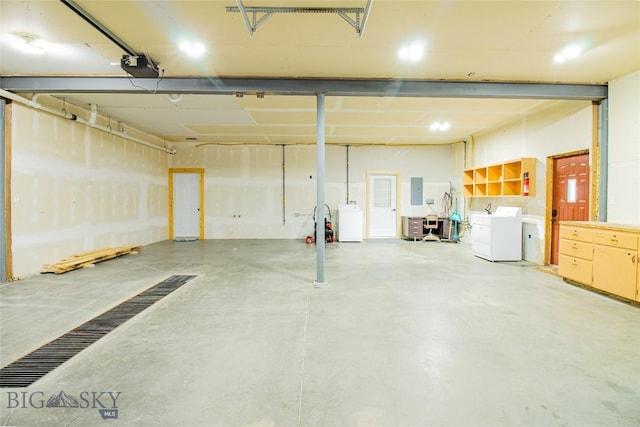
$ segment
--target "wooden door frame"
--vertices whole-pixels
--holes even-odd
[[[169,168],[168,175],[168,185],[169,189],[168,206],[168,239],[171,240],[175,237],[174,232],[174,174],[179,173],[195,173],[199,174],[199,239],[204,239],[204,217],[205,219],[204,210],[204,168]]]
[[[598,220],[599,209],[598,211],[600,192],[600,155],[599,128],[599,104],[596,100],[592,102],[591,137],[591,148],[547,157],[546,194],[545,228],[544,265],[550,265],[551,249],[551,216],[553,197],[553,183],[554,170],[553,165],[554,159],[584,154],[589,154],[590,171],[589,214],[589,220],[594,221]]]
[[[546,198],[545,221],[545,248],[544,265],[550,265],[551,255],[552,235],[551,237],[552,227],[551,225],[553,201],[554,175],[555,170],[554,165],[554,160],[586,154],[589,155],[590,181],[593,177],[592,164],[593,160],[593,156],[589,149],[564,153],[547,157],[546,166],[547,171],[546,176]],[[592,220],[594,210],[594,198],[592,192],[594,188],[590,182],[589,203],[590,208],[589,210],[590,214],[589,219]]]
[[[400,213],[401,193],[401,176],[400,171],[366,171],[366,182],[365,186],[366,200],[366,237],[370,239],[370,178],[373,176],[396,175],[396,238],[399,238],[401,234],[401,217]]]

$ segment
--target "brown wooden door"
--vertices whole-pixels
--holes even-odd
[[[554,159],[553,190],[550,264],[558,265],[559,227],[559,221],[589,221],[589,154],[579,155]]]

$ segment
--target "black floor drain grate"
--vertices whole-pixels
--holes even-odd
[[[174,275],[113,308],[37,349],[0,370],[0,387],[27,387],[116,328],[180,287],[195,277],[195,275]]]

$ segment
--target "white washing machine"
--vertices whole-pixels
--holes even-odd
[[[338,242],[361,242],[363,239],[363,216],[362,211],[358,205],[353,203],[343,204],[338,206]]]
[[[482,213],[473,213],[470,215],[472,252],[475,256],[492,261],[520,261],[522,258],[522,219],[521,208],[517,207],[498,207],[494,214]]]

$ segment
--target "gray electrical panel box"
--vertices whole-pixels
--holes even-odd
[[[411,205],[422,205],[423,195],[423,177],[411,177]]]

